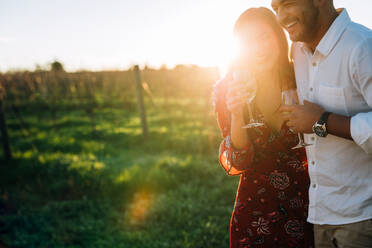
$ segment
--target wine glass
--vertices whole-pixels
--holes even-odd
[[[298,104],[298,100],[297,95],[295,90],[288,90],[282,92],[282,97],[284,104],[289,105],[294,105]],[[312,145],[305,142],[304,141],[300,132],[298,135],[299,143],[295,146],[290,149],[296,149]]]
[[[253,76],[248,70],[236,70],[233,75],[235,80],[241,81],[247,83],[250,89],[250,93],[251,93],[247,100],[247,104],[249,116],[249,123],[241,127],[244,128],[248,128],[259,127],[264,125],[264,123],[258,122],[254,119],[252,111],[252,107],[251,104],[255,97],[257,92],[257,85]]]

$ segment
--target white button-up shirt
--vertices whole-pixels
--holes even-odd
[[[341,224],[352,223],[372,218],[372,31],[361,25],[352,22],[349,17],[347,11],[343,10],[331,26],[316,48],[313,54],[304,43],[296,42],[292,44],[292,57],[294,61],[298,93],[301,103],[304,99],[321,105],[325,110],[346,116],[351,116],[351,133],[353,141],[330,135],[325,138],[318,137],[314,134],[305,134],[305,141],[314,145],[306,147],[307,152],[311,184],[309,190],[309,214],[308,221],[315,224]]]

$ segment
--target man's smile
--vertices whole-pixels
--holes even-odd
[[[297,21],[298,20],[294,21],[285,25],[286,28],[290,28],[296,24],[297,24]]]
[[[295,21],[293,21],[283,25],[288,32],[291,33],[298,22],[296,19]]]

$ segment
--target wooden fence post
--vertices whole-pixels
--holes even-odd
[[[141,119],[142,129],[142,131],[144,138],[147,138],[148,134],[147,122],[146,118],[146,114],[143,96],[143,90],[141,77],[139,67],[140,66],[136,65],[134,67],[134,81],[136,86],[137,98],[137,102],[140,115]]]
[[[11,148],[10,147],[8,133],[5,116],[5,108],[3,102],[3,96],[0,87],[0,126],[2,138],[3,147],[5,158],[8,160],[12,158]]]

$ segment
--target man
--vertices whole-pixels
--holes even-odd
[[[294,63],[299,99],[305,105],[283,106],[280,111],[287,112],[288,125],[296,132],[305,133],[305,141],[313,145],[306,147],[309,165],[309,173],[311,181],[309,192],[309,214],[308,221],[314,224],[315,242],[316,247],[372,247],[372,31],[351,21],[346,10],[335,10],[332,0],[272,0],[272,8],[276,12],[278,20],[288,33],[293,42],[291,52]]]

